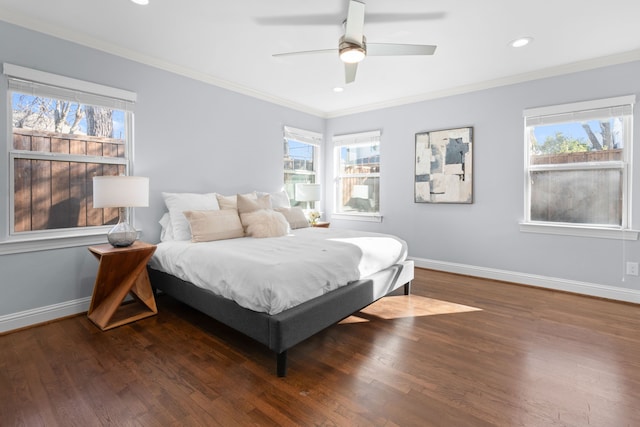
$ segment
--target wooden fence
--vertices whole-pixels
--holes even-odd
[[[620,169],[586,169],[582,170],[557,170],[537,171],[531,172],[531,219],[535,221],[547,221],[585,224],[620,225],[622,216],[622,173]],[[532,156],[531,164],[548,164],[583,163],[606,161],[622,161],[622,149],[617,149],[609,150]]]
[[[612,149],[610,150],[592,151],[555,154],[533,155],[531,157],[531,164],[556,164],[571,163],[590,162],[611,161],[622,160],[623,149]]]
[[[118,212],[116,208],[100,209],[93,208],[92,181],[93,176],[125,174],[125,166],[95,163],[55,160],[14,159],[14,232],[80,227],[98,226],[117,222]],[[125,158],[125,146],[123,140],[110,138],[65,134],[14,128],[13,133],[13,149],[45,153],[53,153],[120,158]]]

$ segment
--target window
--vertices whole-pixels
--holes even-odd
[[[296,184],[313,184],[320,183],[318,175],[319,152],[322,141],[322,135],[318,133],[308,131],[285,126],[284,131],[284,185],[293,206],[316,209],[316,201],[306,202],[296,200]]]
[[[9,114],[11,137],[8,142],[9,200],[9,238],[64,237],[82,235],[93,229],[93,234],[101,233],[104,225],[116,223],[118,219],[118,209],[94,209],[92,205],[92,176],[129,174],[131,166],[132,105],[136,97],[133,93],[4,63],[3,70],[8,79]]]
[[[344,135],[334,137],[336,173],[336,212],[356,216],[375,218],[379,218],[380,207],[379,202],[380,160],[380,131],[372,131],[363,133]]]
[[[635,100],[634,96],[621,97],[525,110],[526,179],[525,224],[589,228],[617,229],[622,230],[630,228],[629,206],[630,202],[629,184],[631,179],[632,107]]]

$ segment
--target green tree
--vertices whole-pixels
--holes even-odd
[[[567,137],[561,132],[556,132],[555,136],[547,136],[543,144],[539,145],[534,140],[534,144],[536,144],[534,151],[537,154],[555,154],[577,152],[585,152],[590,150],[590,145],[581,138]]]

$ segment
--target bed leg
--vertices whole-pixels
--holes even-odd
[[[277,355],[277,376],[280,377],[284,377],[286,376],[287,364],[287,352],[286,350],[279,353]]]
[[[411,280],[404,285],[404,295],[410,295],[411,291]]]

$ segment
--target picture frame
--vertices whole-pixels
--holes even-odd
[[[458,128],[415,133],[415,166],[414,203],[455,203],[468,204],[473,203],[473,127],[462,127]]]

